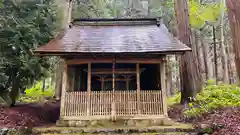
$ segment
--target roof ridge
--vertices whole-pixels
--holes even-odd
[[[74,19],[71,24],[74,25],[88,25],[93,26],[97,25],[98,26],[115,25],[157,25],[159,26],[161,18],[81,18],[77,19]]]
[[[157,21],[155,20],[162,18],[160,17],[156,18],[77,18],[73,20],[73,22],[78,21],[95,21],[93,22],[100,21]]]

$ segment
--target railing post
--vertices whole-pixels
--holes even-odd
[[[161,83],[162,99],[163,115],[168,116],[167,109],[167,102],[166,87],[166,56],[163,56],[165,57],[161,60],[160,67],[160,75]]]
[[[87,101],[88,99],[87,104],[87,116],[90,116],[90,111],[91,107],[90,109],[91,99],[91,64],[89,61],[88,66],[88,78],[87,85],[88,83],[87,88]]]
[[[64,60],[64,67],[63,72],[62,76],[63,74],[62,79],[62,86],[61,101],[60,105],[61,103],[60,111],[61,117],[62,119],[65,115],[65,96],[67,91],[68,85],[67,87],[68,79],[68,74],[67,76],[68,67],[66,63],[65,62]]]

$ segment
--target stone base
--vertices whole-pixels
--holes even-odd
[[[194,127],[193,129],[192,125],[186,124],[177,124],[179,125],[171,126],[125,126],[119,126],[103,128],[89,127],[58,127],[52,126],[54,127],[49,127],[43,128],[45,127],[35,128],[33,129],[33,133],[39,134],[47,134],[49,133],[58,135],[75,134],[73,135],[82,134],[82,135],[89,134],[100,134],[104,135],[109,134],[120,135],[124,134],[139,135],[147,135],[145,134],[152,135],[177,135],[198,135],[195,133]]]
[[[137,126],[138,127],[155,126],[171,126],[179,124],[175,122],[169,118],[165,117],[160,117],[162,118],[148,119],[131,118],[127,119],[117,119],[113,121],[114,120],[58,120],[56,125],[60,127],[102,127],[106,128],[110,127],[116,127],[120,126],[133,127]]]

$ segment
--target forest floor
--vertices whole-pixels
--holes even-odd
[[[184,109],[183,105],[175,104],[177,105],[172,105],[168,112],[169,116],[170,117],[175,120],[181,122],[192,123],[196,129],[204,128],[210,130],[210,129],[213,130],[214,134],[215,135],[240,135],[240,107],[231,107],[223,108],[213,111],[209,113],[203,114],[201,117],[189,118],[184,117],[183,113],[183,109]]]
[[[28,103],[18,104],[14,107],[6,107],[0,106],[0,128],[5,127],[7,128],[24,127],[22,126],[27,127],[44,126],[49,124],[51,125],[56,123],[56,120],[58,120],[58,117],[60,113],[60,103],[56,101],[49,101],[45,103]]]
[[[49,101],[43,104],[32,103],[28,104],[20,104],[16,106],[11,108],[5,107],[0,107],[0,128],[4,127],[11,128],[19,127],[23,126],[28,127],[44,126],[49,125],[54,125],[58,119],[59,113],[59,102],[53,101]],[[240,108],[226,108],[220,109],[210,113],[205,114],[201,117],[192,119],[187,119],[183,117],[183,106],[179,105],[173,105],[169,110],[169,117],[177,121],[181,122],[192,123],[196,128],[196,129],[201,127],[205,125],[210,126],[215,130],[216,130],[215,135],[240,135]]]

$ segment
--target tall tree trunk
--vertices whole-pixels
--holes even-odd
[[[214,29],[212,29],[213,35],[214,49],[213,48],[214,56],[214,65],[215,71],[214,69],[215,73],[215,80],[217,85],[218,81],[218,61],[217,63],[218,60],[217,55],[217,51],[216,36],[216,31],[215,26],[211,27]]]
[[[198,65],[199,69],[202,79],[204,79],[203,76],[205,76],[201,74],[205,73],[206,74],[205,70],[206,68],[206,67],[204,63],[204,58],[201,58],[202,54],[201,56],[201,52],[203,52],[203,48],[201,46],[201,37],[200,33],[201,35],[200,31],[196,30],[194,32],[194,37],[195,43],[191,43],[196,45],[192,47],[193,51],[194,51],[198,61]]]
[[[151,0],[149,0],[147,1],[148,5],[147,14],[148,17],[151,16],[151,7],[152,9],[151,4]]]
[[[45,89],[46,79],[43,79],[42,82],[42,88],[41,89],[43,93]]]
[[[231,31],[233,39],[233,48],[235,55],[235,62],[238,78],[239,80],[240,76],[240,37],[239,39],[240,31],[240,1],[238,0],[226,0],[226,4],[228,9],[228,15]]]
[[[172,67],[171,60],[171,56],[167,56],[167,62],[168,60],[167,65],[167,70],[166,68],[167,72],[166,70],[167,74],[167,92],[168,96],[170,96],[174,94],[172,84]]]
[[[233,70],[231,66],[231,54],[229,46],[227,41],[225,40],[224,42],[226,46],[226,53],[228,57],[228,64],[227,62],[228,67],[229,81],[230,84],[233,84],[233,80],[232,82],[233,78]]]
[[[181,89],[180,82],[180,72],[179,74],[180,70],[180,65],[177,66],[179,66],[176,71],[175,73],[176,75],[175,76],[176,80],[175,85],[176,83],[176,89],[179,90]],[[180,61],[180,58],[177,54],[175,57],[175,61],[176,63]]]
[[[181,57],[180,64],[180,68],[181,88],[181,103],[183,104],[187,103],[192,100],[190,99],[194,97],[195,97],[196,93],[200,90],[202,85],[202,81],[197,63],[197,59],[193,52],[187,52]],[[178,29],[178,37],[182,42],[190,47],[192,47],[191,40],[191,32],[189,28],[188,6],[187,0],[175,0],[175,12],[177,21]]]
[[[61,88],[62,84],[62,76],[63,70],[64,64],[63,66],[64,61],[61,59],[60,59],[58,64],[59,64],[56,70],[55,87],[55,95],[54,95],[57,100],[59,100],[61,96],[62,86]],[[63,13],[63,18],[64,18],[62,23],[62,27],[64,30],[68,29],[68,26],[71,21],[72,17],[71,15],[72,11],[72,1],[74,0],[68,0],[64,1],[66,2],[63,8],[64,12]]]
[[[206,74],[206,80],[210,80],[213,79],[213,75],[214,77],[213,72],[212,62],[211,60],[208,53],[209,53],[209,49],[208,45],[204,42],[204,35],[202,31],[200,31],[200,40],[203,51],[201,52],[203,52],[203,56],[205,68]]]
[[[226,48],[224,42],[224,26],[223,28],[224,22],[224,15],[225,11],[224,13],[225,5],[225,0],[221,0],[222,7],[221,10],[221,20],[219,28],[220,26],[220,40],[222,60],[223,74],[223,82],[225,83],[229,83],[228,65],[228,58],[226,52]]]
[[[58,66],[56,70],[55,85],[55,97],[58,101],[59,100],[61,96],[62,86],[62,78],[63,74],[64,62],[63,60],[60,60]]]
[[[16,75],[15,73],[16,77],[15,75],[12,79],[12,88],[9,94],[10,100],[11,98],[11,106],[10,104],[11,107],[15,106],[17,97],[19,96],[20,84],[20,75]]]

